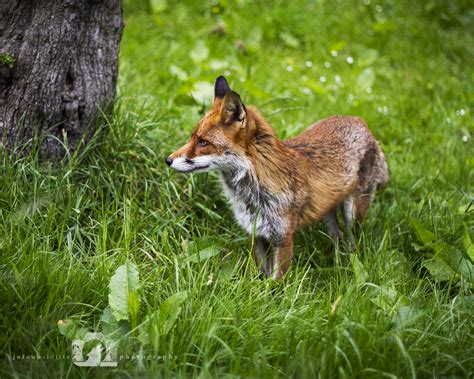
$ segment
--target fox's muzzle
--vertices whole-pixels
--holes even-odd
[[[185,156],[173,158],[170,155],[165,161],[168,166],[176,171],[185,173],[198,171],[203,172],[210,170],[213,162],[213,156],[201,156],[191,159],[189,159]]]

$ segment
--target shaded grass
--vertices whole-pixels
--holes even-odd
[[[472,60],[473,37],[454,11],[451,22],[442,3],[418,4],[388,1],[380,4],[293,1],[295,2],[219,3],[217,14],[208,3],[170,3],[162,13],[152,15],[126,2],[127,24],[121,50],[120,96],[113,116],[107,122],[108,134],[95,137],[88,150],[57,165],[39,162],[35,155],[20,159],[3,155],[0,170],[1,315],[2,375],[35,376],[54,372],[58,376],[135,376],[139,373],[151,376],[342,376],[359,377],[470,376],[474,370],[472,288],[437,282],[419,265],[422,253],[413,248],[416,240],[407,220],[416,218],[455,249],[462,249],[463,223],[471,233],[474,225],[472,214],[472,75],[467,68]],[[232,86],[243,95],[244,101],[258,105],[283,138],[294,135],[321,117],[338,113],[364,116],[387,155],[393,179],[370,210],[356,253],[366,275],[354,268],[330,263],[323,255],[334,253],[323,229],[316,225],[299,234],[295,246],[296,256],[289,275],[280,283],[258,280],[244,233],[236,225],[220,191],[216,174],[183,176],[168,171],[163,162],[168,153],[185,142],[204,109],[199,96],[209,96],[204,84],[226,71]],[[123,356],[118,369],[79,369],[71,364],[69,342],[57,332],[56,321],[69,317],[95,327],[107,302],[108,283],[114,270],[128,259],[138,264],[142,281],[142,316],[152,313],[164,299],[183,289],[190,293],[171,335],[150,339],[147,345],[133,339],[119,352]],[[186,262],[183,258],[205,246],[221,247],[222,254],[200,263]],[[42,360],[22,359],[22,355],[51,355]],[[373,81],[362,76],[369,68],[375,76]],[[224,34],[212,33],[214,26],[222,26]]]

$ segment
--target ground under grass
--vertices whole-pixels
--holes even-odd
[[[0,316],[1,376],[142,376],[345,377],[412,377],[449,376],[468,377],[474,375],[474,285],[469,240],[474,231],[472,114],[473,94],[473,11],[468,2],[352,1],[296,1],[262,2],[125,2],[126,29],[121,46],[119,96],[114,114],[106,120],[108,132],[94,139],[88,150],[54,165],[42,162],[34,154],[23,159],[2,155],[0,163]],[[300,232],[295,243],[295,259],[288,275],[280,282],[259,279],[249,252],[250,242],[233,220],[214,174],[176,175],[164,165],[165,156],[185,142],[211,100],[213,79],[223,73],[245,102],[258,105],[283,139],[296,134],[318,119],[335,114],[353,114],[364,118],[384,149],[391,171],[391,182],[371,207],[353,259],[346,265],[340,264],[323,227],[315,226]],[[106,332],[102,315],[109,303],[109,281],[118,267],[126,262],[137,267],[140,278],[128,320],[108,325],[120,340],[118,368],[80,368],[71,364],[71,341],[59,332],[57,321],[66,319],[90,330]],[[439,262],[438,256],[460,263],[447,268]],[[159,304],[178,292],[175,303]]]

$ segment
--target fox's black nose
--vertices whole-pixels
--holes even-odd
[[[167,165],[170,166],[171,166],[171,165],[173,161],[174,160],[170,157],[167,157],[166,160],[165,159]]]

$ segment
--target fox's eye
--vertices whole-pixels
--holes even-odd
[[[203,147],[207,146],[208,144],[208,142],[202,139],[199,139],[198,142],[198,146]]]

